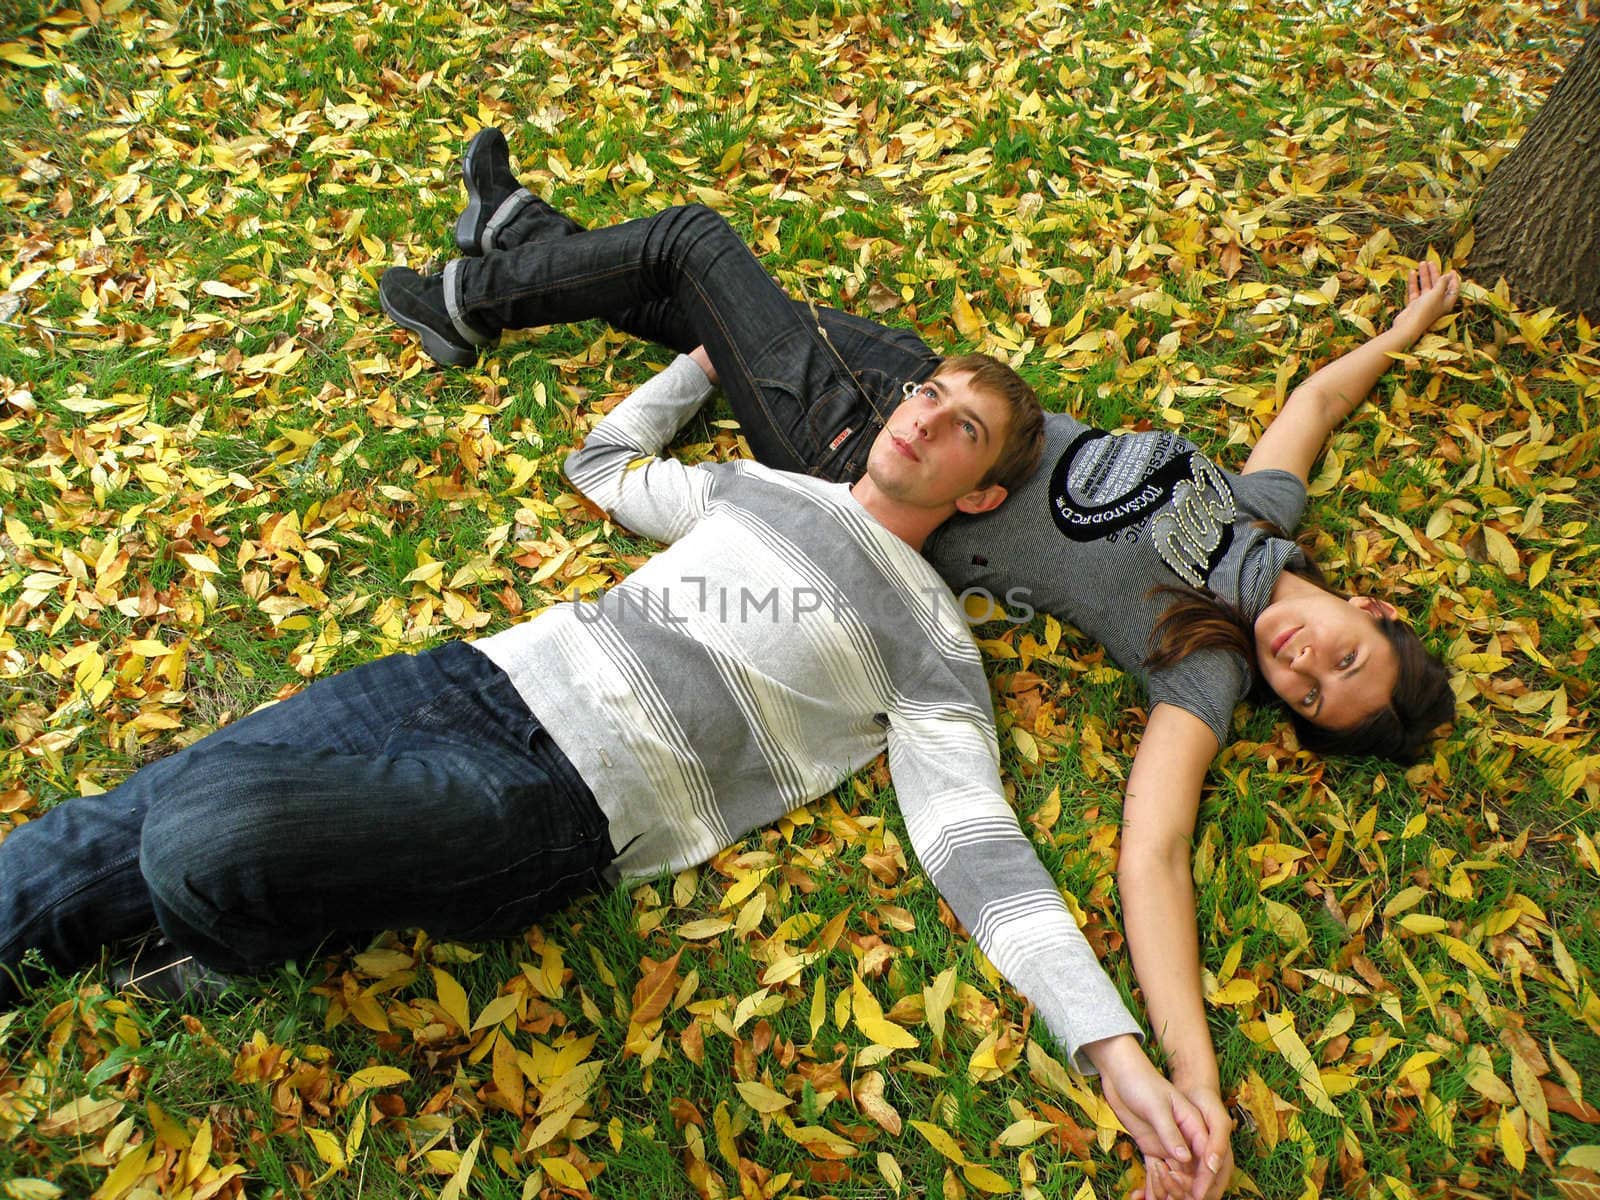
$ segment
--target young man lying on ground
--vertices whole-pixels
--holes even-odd
[[[869,446],[863,477],[849,486],[744,463],[691,466],[655,456],[710,391],[703,357],[679,359],[611,412],[566,463],[570,479],[621,524],[670,545],[619,585],[589,601],[564,603],[482,641],[387,658],[324,680],[137,772],[111,793],[64,802],[0,841],[0,997],[31,947],[55,968],[78,969],[109,944],[160,928],[188,962],[176,971],[248,974],[312,952],[338,934],[419,925],[438,935],[472,938],[512,934],[570,898],[614,882],[697,864],[757,828],[822,795],[885,750],[914,850],[954,912],[1083,1068],[1097,1067],[1145,1154],[1189,1162],[1204,1146],[1205,1122],[1143,1055],[1132,1021],[1004,799],[986,676],[957,600],[917,551],[952,513],[990,510],[1036,465],[1043,418],[1031,389],[1003,364],[976,356],[946,361],[905,399]]]

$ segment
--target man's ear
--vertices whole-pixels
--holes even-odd
[[[972,514],[988,512],[997,507],[1007,498],[1008,489],[1003,485],[997,483],[970,492],[955,501],[957,511]]]
[[[1386,618],[1392,620],[1402,619],[1400,611],[1392,604],[1376,597],[1355,595],[1348,598],[1348,602],[1354,605],[1374,618]]]

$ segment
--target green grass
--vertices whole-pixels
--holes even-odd
[[[1470,5],[1444,26],[1388,10],[683,3],[618,9],[557,3],[338,7],[224,0],[198,7],[136,1],[92,27],[25,7],[13,34],[44,66],[0,65],[0,140],[9,161],[41,166],[0,182],[0,295],[21,298],[0,327],[0,797],[15,824],[302,684],[380,654],[464,632],[446,615],[445,590],[488,619],[472,633],[550,603],[574,582],[527,582],[556,541],[602,530],[558,474],[595,404],[645,378],[666,357],[591,325],[516,336],[468,373],[418,369],[414,338],[397,336],[377,310],[374,285],[390,262],[443,262],[452,253],[459,153],[480,120],[507,129],[518,165],[540,191],[585,225],[687,201],[719,206],[786,285],[862,313],[881,282],[902,306],[881,314],[938,344],[1009,354],[1031,341],[1022,367],[1047,402],[1109,428],[1174,427],[1235,469],[1264,415],[1278,367],[1292,353],[1307,366],[1360,339],[1345,306],[1382,322],[1401,286],[1361,245],[1386,228],[1407,253],[1455,242],[1481,155],[1513,135],[1580,33],[1568,10]],[[982,1194],[909,1123],[897,1136],[847,1094],[870,1071],[904,1121],[931,1121],[1025,1195],[1122,1194],[1135,1181],[1125,1139],[1086,1154],[1095,1117],[1029,1064],[1027,1036],[1052,1048],[1024,1004],[943,921],[880,772],[683,879],[586,901],[468,962],[411,932],[381,944],[414,953],[414,978],[376,996],[388,1033],[342,1012],[343,994],[377,983],[351,954],[306,962],[246,985],[228,1005],[193,1015],[111,996],[98,970],[54,981],[0,1021],[0,1180],[46,1178],[65,1196],[91,1195],[130,1147],[161,1147],[142,1183],[175,1194],[181,1147],[209,1127],[207,1170],[237,1162],[245,1195],[304,1195],[327,1168],[307,1130],[327,1130],[343,1148],[365,1103],[347,1089],[378,1062],[411,1078],[376,1090],[349,1165],[314,1188],[323,1197],[438,1195],[464,1150],[483,1137],[468,1195],[519,1198],[543,1157],[599,1168],[593,1195]],[[1455,373],[1427,394],[1435,363],[1396,369],[1337,441],[1344,472],[1311,500],[1319,556],[1362,591],[1401,594],[1432,644],[1507,660],[1470,676],[1468,710],[1434,762],[1411,772],[1301,757],[1272,709],[1246,709],[1214,771],[1194,830],[1202,966],[1251,980],[1259,995],[1208,1007],[1242,1175],[1266,1196],[1553,1193],[1563,1153],[1598,1140],[1592,1125],[1553,1109],[1543,1162],[1537,1144],[1516,1170],[1497,1126],[1526,1112],[1480,1088],[1471,1054],[1511,1085],[1519,1029],[1565,1087],[1555,1052],[1600,1090],[1600,915],[1576,834],[1599,837],[1590,699],[1593,344],[1560,321],[1526,347],[1514,318],[1478,299],[1452,331]],[[1055,652],[992,660],[1005,766],[1025,823],[1059,797],[1059,817],[1042,831],[1025,824],[1056,879],[1079,900],[1108,969],[1138,1008],[1114,871],[1123,779],[1139,739],[1142,690],[1126,676],[1090,680],[1078,665],[1095,647],[1069,633]],[[605,1064],[578,1125],[525,1153],[539,1091],[520,1117],[496,1106],[487,1031],[423,1035],[437,988],[430,967],[451,972],[476,1013],[541,962],[540,946],[561,945],[560,996],[530,995],[526,1016],[501,1032],[517,1050],[595,1040],[588,1056]],[[774,1009],[729,1032],[782,922],[845,915],[830,952],[768,993]],[[663,1015],[661,1056],[646,1068],[625,1046],[639,963],[681,950],[697,983]],[[866,965],[865,984],[920,1039],[872,1063],[873,1051],[834,1006]],[[816,1125],[857,1144],[843,1160],[819,1157],[735,1085],[765,1081],[790,1097],[794,1125]],[[1285,1011],[1329,1078],[1354,1080],[1319,1112],[1265,1019]],[[1010,732],[1032,718],[1009,689],[1018,670],[1039,675],[1048,728],[1029,761]],[[945,968],[955,968],[964,1010],[937,1041],[917,1002]],[[605,533],[584,548],[592,588],[651,544]],[[1440,554],[1418,556],[1360,509],[1420,528],[1448,509]],[[67,654],[93,647],[117,687],[97,701],[77,696]],[[81,1133],[46,1118],[86,1095],[124,1102],[114,1120]],[[763,850],[781,870],[724,910],[739,854]],[[1051,1108],[1075,1126],[1022,1147],[999,1144],[1018,1118]],[[172,680],[126,647],[189,641],[182,673]],[[682,939],[691,922],[766,910],[740,935]],[[129,557],[105,602],[84,605],[109,544]],[[1268,844],[1300,849],[1293,875],[1265,886],[1260,851]],[[1505,528],[1521,559],[1510,576],[1484,550],[1481,527]],[[727,456],[728,431],[703,422],[684,433],[694,453]],[[982,630],[1016,649],[1045,640],[1044,622]],[[1565,726],[1517,700],[1565,687]],[[968,1069],[987,1034],[1005,1034],[1002,1069]],[[958,336],[952,314],[959,286],[985,330]],[[1290,300],[1339,273],[1335,307]],[[281,375],[258,357],[290,341],[304,356]],[[405,582],[426,555],[444,564],[441,583]],[[1078,334],[1116,330],[1118,346],[1066,349]],[[148,397],[144,416],[96,404],[122,394]],[[252,1045],[282,1057],[268,1079],[251,1072]],[[1249,228],[1230,278],[1223,232]],[[212,554],[211,592],[181,554]],[[1553,457],[1523,459],[1540,419]],[[483,555],[493,570],[449,589],[450,579]],[[302,546],[267,544],[292,513]],[[29,594],[38,573],[85,580]],[[1407,914],[1441,918],[1440,933],[1415,932]],[[1315,194],[1287,195],[1286,182],[1323,178]],[[1261,1088],[1284,1105],[1259,1126]],[[1024,315],[1041,287],[1048,325]]]

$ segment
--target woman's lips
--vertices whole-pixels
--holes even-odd
[[[1271,649],[1272,657],[1277,657],[1288,643],[1300,630],[1303,626],[1291,628],[1283,632],[1275,639]]]

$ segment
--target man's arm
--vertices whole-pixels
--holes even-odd
[[[889,716],[888,757],[899,803],[916,855],[951,908],[998,969],[1037,1007],[1051,1032],[1064,1043],[1082,1072],[1095,1069],[1082,1047],[1100,1039],[1138,1032],[1138,1027],[1097,960],[1001,790],[991,722],[987,715],[952,705]]]
[[[708,480],[706,474],[674,460],[656,457],[687,419],[700,408],[712,388],[704,371],[688,356],[681,356],[625,399],[591,431],[583,447],[568,456],[563,467],[568,480],[619,523],[638,533],[668,543],[680,537],[699,517]]]
[[[1431,325],[1456,305],[1460,279],[1454,271],[1441,275],[1432,262],[1425,262],[1408,276],[1407,305],[1398,315],[1390,329],[1318,370],[1292,392],[1281,411],[1262,434],[1246,463],[1243,474],[1272,468],[1288,471],[1305,482],[1329,435],[1365,398],[1394,360],[1389,355],[1409,348]]]
[[[1136,1026],[1034,851],[1001,789],[992,715],[954,701],[947,705],[917,703],[913,711],[889,714],[888,754],[898,800],[917,857],[950,907],[1001,973],[1038,1009],[1048,1029],[1066,1045],[1078,1069],[1103,1073],[1107,1097],[1146,1158],[1191,1163],[1205,1152],[1208,1130],[1196,1108],[1155,1070],[1138,1044]]]

